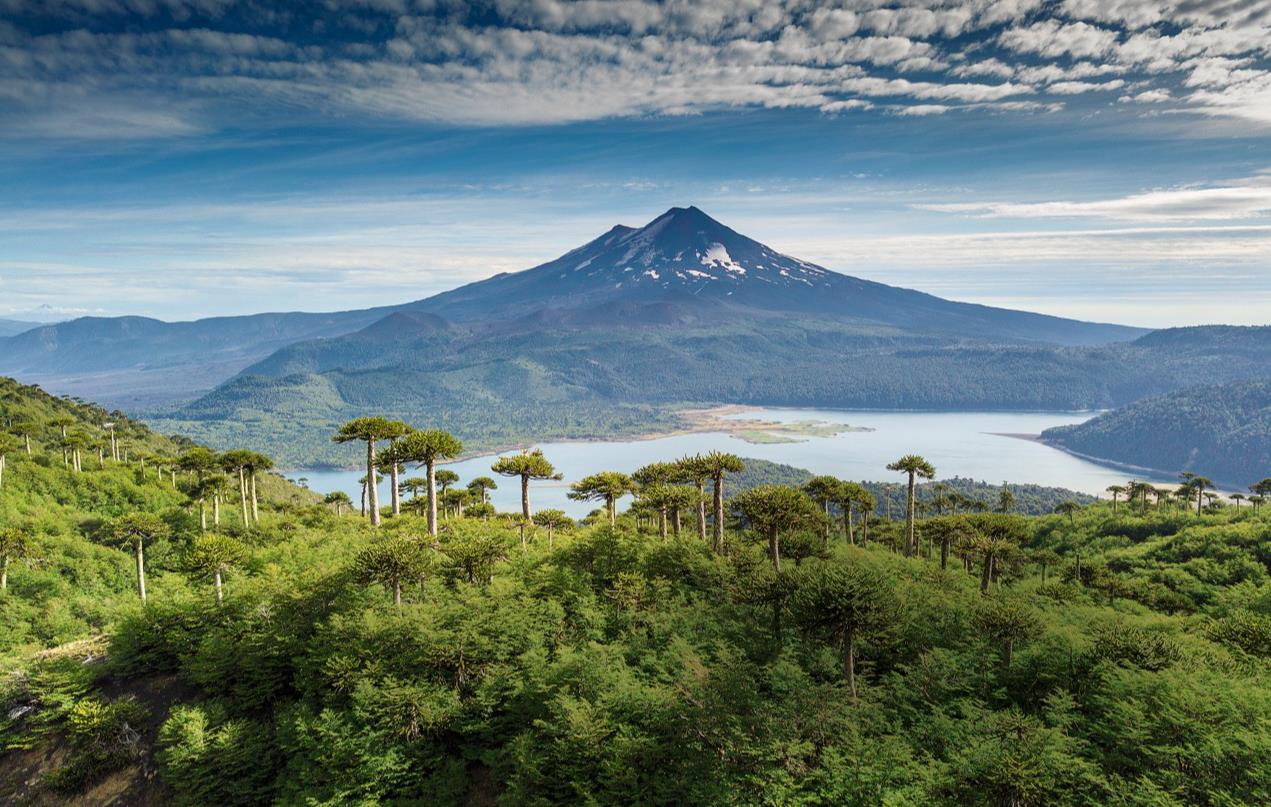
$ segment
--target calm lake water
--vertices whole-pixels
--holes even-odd
[[[1002,434],[1036,434],[1052,426],[1083,422],[1094,415],[1088,412],[1021,413],[999,412],[921,412],[764,409],[731,416],[735,419],[761,419],[785,422],[818,421],[868,428],[874,431],[845,432],[832,437],[810,437],[789,443],[753,444],[721,432],[696,433],[648,440],[538,443],[564,477],[564,481],[531,483],[531,501],[534,509],[559,508],[575,517],[583,516],[596,505],[571,501],[565,498],[570,482],[600,470],[631,471],[649,462],[672,460],[685,455],[714,450],[769,460],[847,479],[899,481],[902,476],[886,470],[886,464],[907,453],[920,453],[936,466],[938,478],[958,476],[999,484],[1003,481],[1059,486],[1096,495],[1110,484],[1125,482],[1130,474],[1068,455],[1039,443]],[[305,476],[309,487],[319,492],[345,491],[357,504],[363,471],[312,469],[286,472],[292,480]],[[490,495],[498,510],[519,510],[519,480],[495,477],[500,487]],[[448,464],[466,482],[477,476],[490,476],[491,455]],[[380,502],[388,502],[388,481],[380,485]],[[351,448],[350,461],[357,456]]]

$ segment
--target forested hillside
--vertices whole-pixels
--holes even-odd
[[[1134,342],[1096,347],[1021,346],[914,336],[825,322],[743,321],[707,327],[588,329],[555,328],[473,333],[461,327],[442,329],[430,321],[419,338],[399,329],[298,345],[285,350],[180,411],[152,420],[165,429],[189,433],[214,444],[257,446],[297,465],[341,461],[319,434],[344,418],[384,411],[409,420],[425,413],[446,421],[473,448],[495,448],[534,439],[648,433],[675,422],[673,410],[686,402],[860,408],[1063,410],[1108,408],[1194,384],[1216,384],[1262,376],[1271,364],[1271,328],[1191,328],[1149,335]]]
[[[916,484],[916,502],[921,512],[933,515],[951,514],[959,511],[978,512],[1002,510],[1003,490],[1008,491],[1008,512],[1029,515],[1043,515],[1052,513],[1065,502],[1087,505],[1096,501],[1095,497],[1066,489],[1032,484],[1006,483],[996,484],[957,477]],[[730,490],[741,492],[762,485],[787,485],[802,486],[815,476],[808,470],[754,458],[744,458],[745,468],[730,481]],[[904,484],[865,480],[860,483],[874,498],[876,511],[887,518],[904,515],[906,503],[906,492]],[[842,512],[835,502],[832,506],[833,512]],[[880,477],[886,475],[880,470]]]
[[[1133,466],[1174,473],[1191,470],[1243,487],[1263,478],[1271,466],[1271,380],[1197,387],[1166,395],[1149,398],[1102,415],[1081,424],[1050,429],[1041,436],[1047,443],[1084,455]]]
[[[1051,515],[1015,515],[1024,489],[981,508],[960,479],[928,484],[897,513],[865,485],[712,453],[576,480],[570,494],[598,508],[582,523],[532,506],[538,483],[556,478],[550,456],[509,453],[489,473],[526,486],[522,510],[502,515],[483,501],[489,479],[398,478],[403,496],[361,515],[347,497],[317,498],[262,472],[259,511],[248,505],[249,478],[268,463],[243,451],[218,456],[134,430],[129,458],[65,464],[44,419],[27,454],[22,434],[6,427],[8,471],[0,485],[0,548],[6,559],[0,685],[0,802],[170,804],[644,804],[1169,805],[1266,803],[1271,797],[1271,513],[1262,503],[1271,480],[1247,503],[1204,497],[1210,486],[1196,478],[1178,495],[1131,483],[1116,502],[1060,501]],[[451,434],[367,417],[323,436],[378,451],[375,465],[387,476],[399,462],[435,464],[464,450]],[[6,426],[72,406],[13,386],[2,411]],[[938,479],[938,469],[914,454],[879,469],[879,478]],[[101,437],[100,410],[70,425]],[[607,504],[634,490],[636,504],[621,513]]]

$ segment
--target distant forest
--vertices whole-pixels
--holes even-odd
[[[1140,401],[1081,424],[1052,428],[1042,434],[1046,442],[1084,455],[1167,472],[1191,471],[1208,475],[1220,481],[1244,487],[1265,477],[1271,467],[1271,380],[1212,386],[1203,386]]]

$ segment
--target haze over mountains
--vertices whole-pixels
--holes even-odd
[[[1256,377],[1271,365],[1271,330],[1263,328],[1191,328],[1156,332],[957,302],[845,275],[774,251],[690,207],[673,208],[641,228],[619,226],[553,261],[525,271],[499,275],[405,305],[325,314],[283,313],[171,323],[136,317],[79,319],[0,339],[0,372],[134,409],[166,405],[165,425],[212,441],[268,447],[299,463],[327,457],[325,446],[301,446],[286,435],[367,411],[444,422],[475,445],[505,444],[522,438],[624,433],[643,429],[683,403],[736,403],[878,408],[1051,409],[1106,408],[1201,383],[1219,383]]]

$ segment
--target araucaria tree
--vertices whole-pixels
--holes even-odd
[[[1127,488],[1125,486],[1113,484],[1107,487],[1105,491],[1112,495],[1113,509],[1114,515],[1117,511],[1118,507],[1119,497],[1127,492]]]
[[[187,558],[187,567],[193,574],[206,578],[212,578],[216,604],[219,608],[223,602],[223,578],[230,570],[241,564],[246,557],[247,551],[243,544],[227,536],[215,533],[199,535],[195,540]]]
[[[702,467],[713,481],[713,543],[716,551],[722,551],[724,544],[724,479],[728,473],[739,473],[744,470],[744,464],[739,456],[713,451],[699,457]]]
[[[420,430],[410,432],[397,443],[396,450],[405,461],[417,463],[426,469],[428,508],[428,529],[431,536],[437,536],[437,512],[436,465],[440,462],[456,458],[462,451],[462,443],[450,433],[439,430]]]
[[[253,452],[243,449],[235,449],[223,453],[220,458],[222,468],[237,477],[242,523],[245,529],[249,527],[251,523],[248,507],[248,494],[247,469],[252,460]],[[219,516],[216,521],[219,525]]]
[[[839,498],[839,494],[843,487],[843,482],[832,476],[823,475],[814,477],[802,485],[802,490],[820,504],[826,517],[825,528],[825,536],[828,541],[832,524],[829,519],[831,503],[836,503]]]
[[[0,490],[3,489],[4,472],[6,468],[6,461],[7,455],[17,449],[17,443],[13,438],[6,434],[0,433]]]
[[[678,470],[679,481],[690,482],[695,486],[697,494],[696,521],[698,538],[704,542],[706,538],[706,503],[705,484],[711,477],[711,470],[709,466],[701,455],[680,458],[675,464]]]
[[[146,601],[144,558],[144,544],[166,536],[169,532],[168,525],[157,516],[151,513],[135,512],[123,516],[115,520],[111,526],[111,535],[117,543],[129,545],[134,549],[139,595],[143,605]]]
[[[380,523],[377,486],[373,483],[376,477],[376,444],[400,433],[394,422],[382,417],[363,417],[346,422],[332,438],[333,442],[342,443],[353,441],[365,441],[367,448],[367,478],[372,482],[368,486],[368,494],[371,525],[377,527]]]
[[[733,499],[733,503],[753,529],[768,540],[770,557],[775,571],[780,571],[780,533],[787,531],[818,526],[824,517],[814,501],[804,492],[792,487],[773,485],[762,485],[745,492]]]
[[[7,591],[8,573],[11,562],[27,556],[30,549],[30,535],[27,529],[15,526],[0,527],[0,591]]]
[[[916,478],[932,479],[935,475],[935,468],[924,458],[918,455],[906,455],[885,467],[889,470],[907,473],[906,526],[904,551],[907,556],[913,556],[917,551],[917,544],[915,532],[915,512]]]
[[[487,504],[489,501],[489,490],[497,490],[497,485],[494,479],[487,476],[479,476],[469,481],[467,489],[480,504]]]
[[[635,483],[631,476],[621,472],[605,471],[585,477],[572,485],[567,495],[569,499],[576,501],[604,501],[611,525],[616,524],[616,506],[618,499],[627,494],[634,493]]]
[[[819,564],[800,581],[791,600],[796,619],[806,631],[828,634],[842,655],[844,675],[853,698],[857,698],[856,663],[857,646],[860,639],[879,634],[891,625],[897,612],[894,583],[879,572],[865,565],[853,564]]]
[[[354,562],[355,575],[364,582],[378,582],[391,590],[394,604],[400,607],[402,600],[402,583],[407,580],[422,580],[429,566],[424,546],[414,538],[394,537],[373,544],[359,553]]]
[[[533,524],[529,493],[529,480],[558,480],[564,478],[545,457],[539,448],[518,454],[501,457],[490,467],[493,472],[508,477],[519,477],[521,481],[522,517],[527,523]]]

